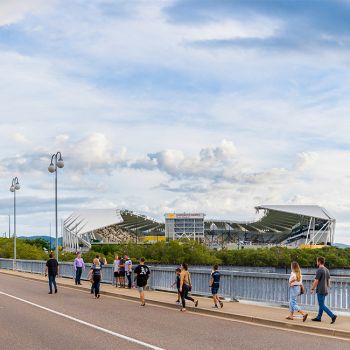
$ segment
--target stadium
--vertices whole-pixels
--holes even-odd
[[[86,249],[90,249],[93,244],[117,244],[130,242],[141,243],[152,243],[157,241],[174,240],[187,238],[198,240],[209,246],[220,248],[227,246],[234,246],[238,248],[280,245],[290,247],[332,245],[334,241],[335,228],[336,220],[322,207],[315,205],[264,205],[255,207],[258,217],[255,221],[244,222],[240,221],[208,219],[204,213],[166,213],[164,223],[144,215],[125,209],[86,209],[73,212],[64,222],[62,235],[63,239],[63,248],[68,251],[74,251]]]

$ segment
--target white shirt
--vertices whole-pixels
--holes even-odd
[[[120,264],[120,260],[118,259],[119,260],[114,260],[113,267],[114,265],[114,272],[118,272],[119,264]]]
[[[291,286],[298,286],[302,284],[302,274],[300,279],[299,283],[296,279],[296,273],[292,271],[289,279],[289,283],[291,283],[292,280],[296,280],[291,284]]]
[[[127,272],[131,272],[132,266],[132,262],[129,258],[126,262],[125,260],[125,271]]]

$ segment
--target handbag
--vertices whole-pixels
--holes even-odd
[[[300,287],[300,295],[306,294],[305,293],[305,288],[303,284],[301,284]]]

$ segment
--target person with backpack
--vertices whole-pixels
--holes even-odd
[[[59,274],[59,265],[57,260],[53,257],[53,253],[49,253],[49,259],[46,263],[45,272],[45,276],[48,276],[49,287],[49,291],[48,295],[53,293],[53,291],[52,287],[54,287],[55,291],[55,295],[58,291],[57,289],[56,278]]]
[[[299,312],[303,317],[303,322],[305,322],[308,316],[308,314],[302,310],[299,306],[297,302],[297,297],[302,294],[303,285],[302,282],[302,275],[300,267],[298,263],[294,261],[291,265],[291,274],[289,280],[290,294],[289,307],[290,313],[288,317],[285,318],[289,320],[294,320],[294,312]]]
[[[213,308],[218,308],[218,303],[222,309],[223,307],[223,303],[220,299],[218,295],[218,291],[220,286],[220,273],[218,270],[218,266],[216,263],[213,267],[213,272],[212,270],[209,286],[210,286],[213,298],[214,304]]]
[[[196,308],[198,305],[198,300],[194,300],[193,298],[188,296],[188,294],[192,289],[192,283],[190,274],[188,270],[188,266],[185,262],[181,265],[180,282],[180,292],[182,304],[181,312],[185,312],[186,310],[186,300],[188,300],[192,301],[195,305]]]
[[[147,284],[150,273],[150,269],[145,264],[145,259],[141,258],[139,262],[139,265],[134,269],[136,285],[140,295],[141,306],[145,306],[145,300],[144,291]]]
[[[318,268],[311,290],[312,295],[316,289],[316,291],[319,307],[318,315],[311,321],[317,322],[321,322],[323,312],[326,312],[331,319],[331,324],[335,323],[337,316],[325,305],[325,301],[327,294],[328,296],[328,291],[330,287],[330,275],[329,271],[325,266],[325,257],[317,257],[317,264]]]

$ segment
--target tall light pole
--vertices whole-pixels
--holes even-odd
[[[10,191],[14,193],[14,230],[13,234],[14,244],[14,255],[13,266],[13,270],[16,270],[16,190],[17,192],[20,188],[20,185],[17,177],[15,177],[14,179],[13,177],[12,183],[10,189]]]
[[[55,173],[55,214],[56,234],[56,248],[55,246],[56,252],[56,259],[58,262],[58,219],[57,198],[57,172],[58,168],[62,168],[64,167],[64,163],[62,157],[61,152],[57,152],[57,153],[52,155],[50,164],[47,170],[51,173]]]

